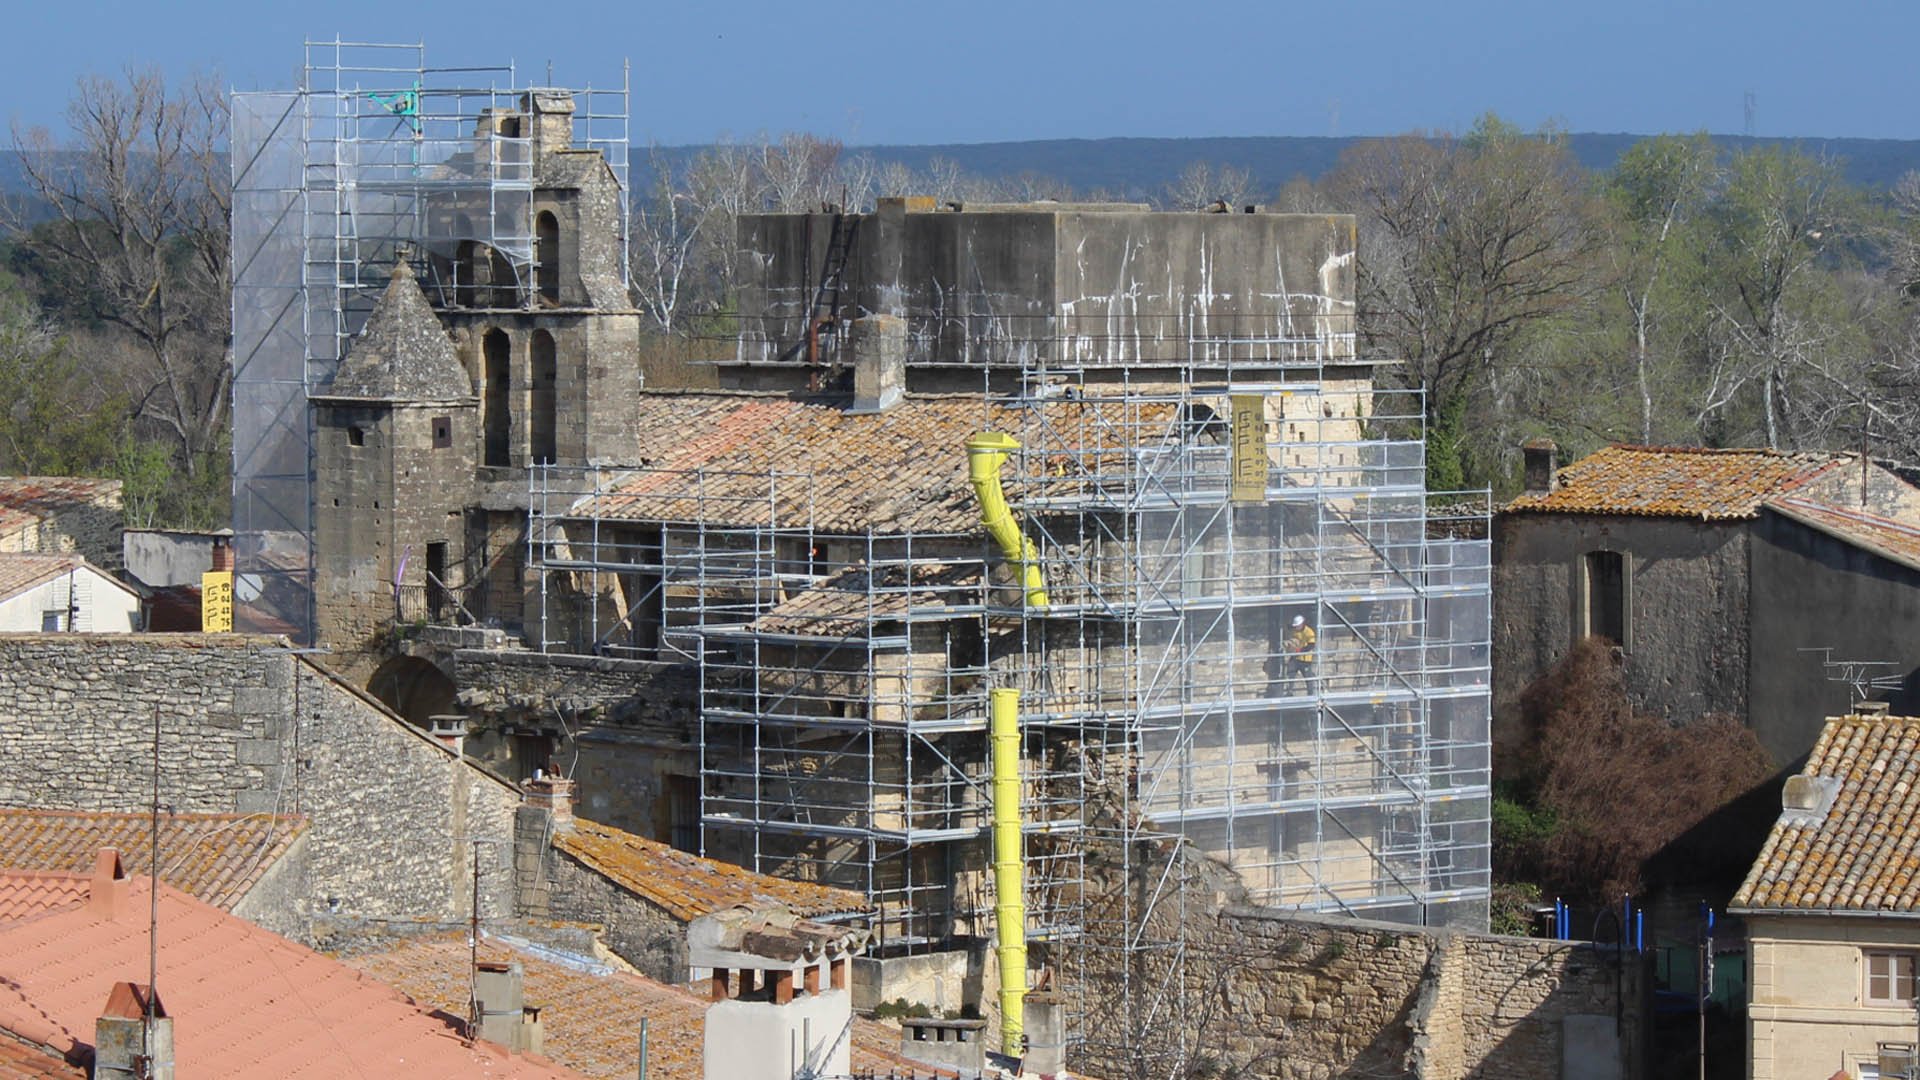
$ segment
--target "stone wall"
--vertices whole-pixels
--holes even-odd
[[[1643,957],[1579,944],[1473,933],[1252,906],[1235,874],[1187,848],[1172,856],[1142,843],[1123,877],[1114,852],[1100,845],[1090,851],[1088,927],[1095,941],[1126,932],[1143,947],[1131,952],[1094,946],[1067,957],[1037,955],[1065,978],[1084,978],[1085,1013],[1101,1020],[1088,1026],[1073,1066],[1092,1075],[1222,1075],[1257,1080],[1294,1080],[1402,1076],[1431,1080],[1633,1080],[1641,1075],[1643,997],[1650,982]],[[1578,1071],[1563,1070],[1563,1059],[1582,1063]]]
[[[0,534],[0,551],[12,553],[77,553],[108,572],[116,572],[124,566],[123,543],[124,520],[120,481],[84,481],[92,490],[85,498],[54,509],[37,511],[41,515],[10,531]]]
[[[519,910],[526,918],[592,924],[601,928],[601,939],[608,949],[649,977],[671,985],[684,985],[690,978],[685,924],[553,845],[553,814],[543,808],[524,804],[518,811],[515,866]]]
[[[302,813],[311,820],[306,841],[307,885],[299,914],[324,912],[372,918],[463,918],[469,913],[474,856],[478,850],[482,915],[491,919],[511,913],[510,846],[517,792],[304,658],[288,654],[286,640],[263,635],[0,635],[0,727],[9,735],[9,753],[0,756],[0,805],[78,810],[141,811],[149,805],[155,710],[160,720],[160,801],[181,812]]]

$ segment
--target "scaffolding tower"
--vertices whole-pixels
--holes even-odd
[[[471,303],[476,289],[513,282],[531,303],[536,248],[531,207],[536,178],[532,133],[518,126],[529,95],[553,88],[523,84],[514,67],[432,67],[422,45],[336,41],[306,42],[301,85],[295,90],[235,93],[231,109],[234,423],[233,432],[237,618],[242,627],[283,632],[310,644],[314,630],[312,434],[308,397],[326,386],[369,314],[397,259],[407,258],[438,306]],[[625,75],[618,90],[573,89],[575,144],[601,150],[625,191],[629,159]],[[622,200],[619,250],[626,279],[626,208]]]
[[[1004,475],[1008,498],[1045,574],[1047,603],[1029,603],[1016,569],[975,528],[933,533],[872,522],[863,532],[818,528],[812,507],[837,481],[814,473],[546,469],[535,474],[529,535],[547,647],[697,663],[702,851],[770,873],[864,890],[877,906],[880,951],[926,949],[991,934],[987,692],[1020,688],[1029,939],[1054,972],[1083,1051],[1132,1075],[1159,1075],[1189,1052],[1183,929],[1191,892],[1166,851],[1230,867],[1254,903],[1417,924],[1485,928],[1489,890],[1489,494],[1427,492],[1421,396],[1376,388],[1346,343],[1320,330],[1300,336],[1199,337],[1140,382],[1136,364],[1029,367],[1017,393],[979,396],[976,425],[1019,440]],[[668,502],[671,520],[638,531],[620,513],[636,490]]]

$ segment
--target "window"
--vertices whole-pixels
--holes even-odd
[[[1631,590],[1629,560],[1622,552],[1598,549],[1583,555],[1581,571],[1578,636],[1603,637],[1623,648],[1630,647]]]
[[[560,296],[560,231],[556,216],[551,211],[542,211],[536,218],[536,283],[540,300],[557,306]]]
[[[349,445],[355,447],[361,447],[365,445],[365,429],[358,426],[350,426],[348,429],[348,437]]]
[[[60,632],[63,628],[63,623],[66,613],[59,609],[43,611],[41,632]]]
[[[1914,1002],[1914,956],[1910,953],[1887,951],[1865,951],[1864,956],[1866,975],[1865,1000],[1868,1005],[1878,1005],[1911,1007]]]
[[[432,448],[437,449],[451,448],[453,441],[450,417],[433,417],[431,424]]]
[[[534,330],[531,341],[530,421],[529,425],[531,460],[536,464],[551,464],[557,460],[557,359],[555,338],[547,330]]]

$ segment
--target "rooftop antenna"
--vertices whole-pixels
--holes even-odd
[[[152,1063],[155,1053],[154,1027],[157,996],[157,952],[159,844],[160,778],[160,705],[154,704],[152,711],[152,785],[150,811],[150,845],[149,976],[143,1008],[143,1051],[148,1062]]]
[[[1757,100],[1755,92],[1751,90],[1746,90],[1743,96],[1744,125],[1743,132],[1746,137],[1751,138],[1755,136],[1755,118],[1757,107]]]
[[[1894,692],[1903,688],[1904,680],[1898,672],[1900,665],[1893,661],[1835,659],[1833,647],[1803,647],[1797,651],[1821,654],[1821,661],[1825,680],[1846,685],[1850,692],[1848,707],[1850,711],[1860,703],[1866,701],[1872,691]],[[1890,674],[1875,674],[1884,669]]]

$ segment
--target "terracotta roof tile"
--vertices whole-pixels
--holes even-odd
[[[1783,811],[1733,902],[1734,909],[1920,913],[1920,717],[1848,716],[1828,720],[1802,771],[1816,790],[1824,783],[1832,803],[1822,811]]]
[[[977,510],[968,480],[964,440],[983,429],[1021,433],[1031,418],[1019,408],[970,395],[910,396],[883,413],[850,413],[839,400],[719,393],[658,393],[643,395],[636,420],[641,435],[637,449],[642,470],[617,476],[611,493],[583,498],[571,510],[572,515],[643,521],[805,525],[822,532],[969,533],[977,528]],[[1144,438],[1174,416],[1173,404],[1063,399],[1047,403],[1045,422],[1093,451],[1128,438]]]
[[[1506,511],[1617,514],[1723,520],[1753,518],[1767,500],[1791,490],[1844,459],[1841,455],[1818,453],[1786,453],[1748,449],[1714,449],[1611,446],[1560,469],[1557,489],[1550,493],[1524,494],[1507,505]]]
[[[624,1080],[634,1075],[641,1018],[648,1020],[649,1080],[703,1080],[704,1017],[709,1001],[685,990],[612,968],[560,964],[485,937],[479,945],[484,958],[519,961],[523,969],[525,1001],[540,1008],[547,1053],[557,1061],[587,1076]],[[406,940],[390,949],[346,958],[346,963],[399,988],[427,1006],[457,1011],[465,1008],[469,954],[464,935],[438,935]],[[892,1070],[901,1078],[953,1076],[911,1063],[897,1054],[899,1031],[872,1020],[855,1019],[851,1049],[855,1070]]]
[[[572,829],[555,832],[553,845],[684,922],[734,906],[780,905],[803,917],[867,911],[871,905],[856,892],[778,878],[676,850],[671,846],[577,817]]]
[[[59,1055],[16,1041],[0,1033],[0,1080],[86,1080],[87,1069],[71,1064]]]
[[[10,598],[87,565],[86,561],[78,555],[56,554],[0,553],[0,599]]]
[[[0,869],[0,926],[37,916],[52,910],[73,906],[84,901],[88,894],[88,876],[80,873]]]
[[[43,476],[0,477],[0,533],[6,533],[24,525],[43,520],[67,509],[108,501],[118,503],[122,481],[98,478]]]
[[[290,816],[219,814],[163,815],[160,820],[161,878],[168,884],[217,907],[231,910],[307,827],[305,818]],[[116,848],[129,876],[150,873],[148,815],[0,808],[0,869],[89,872],[100,848]]]
[[[330,1077],[568,1077],[579,1075],[532,1056],[514,1055],[486,1044],[466,1046],[446,1021],[429,1014],[392,989],[334,961],[163,885],[159,903],[159,993],[175,1020],[176,1067],[182,1077],[271,1078]],[[0,1026],[23,1039],[70,1054],[83,1052],[113,983],[146,971],[148,962],[148,884],[136,877],[112,885],[125,891],[108,914],[90,901],[0,926]]]

